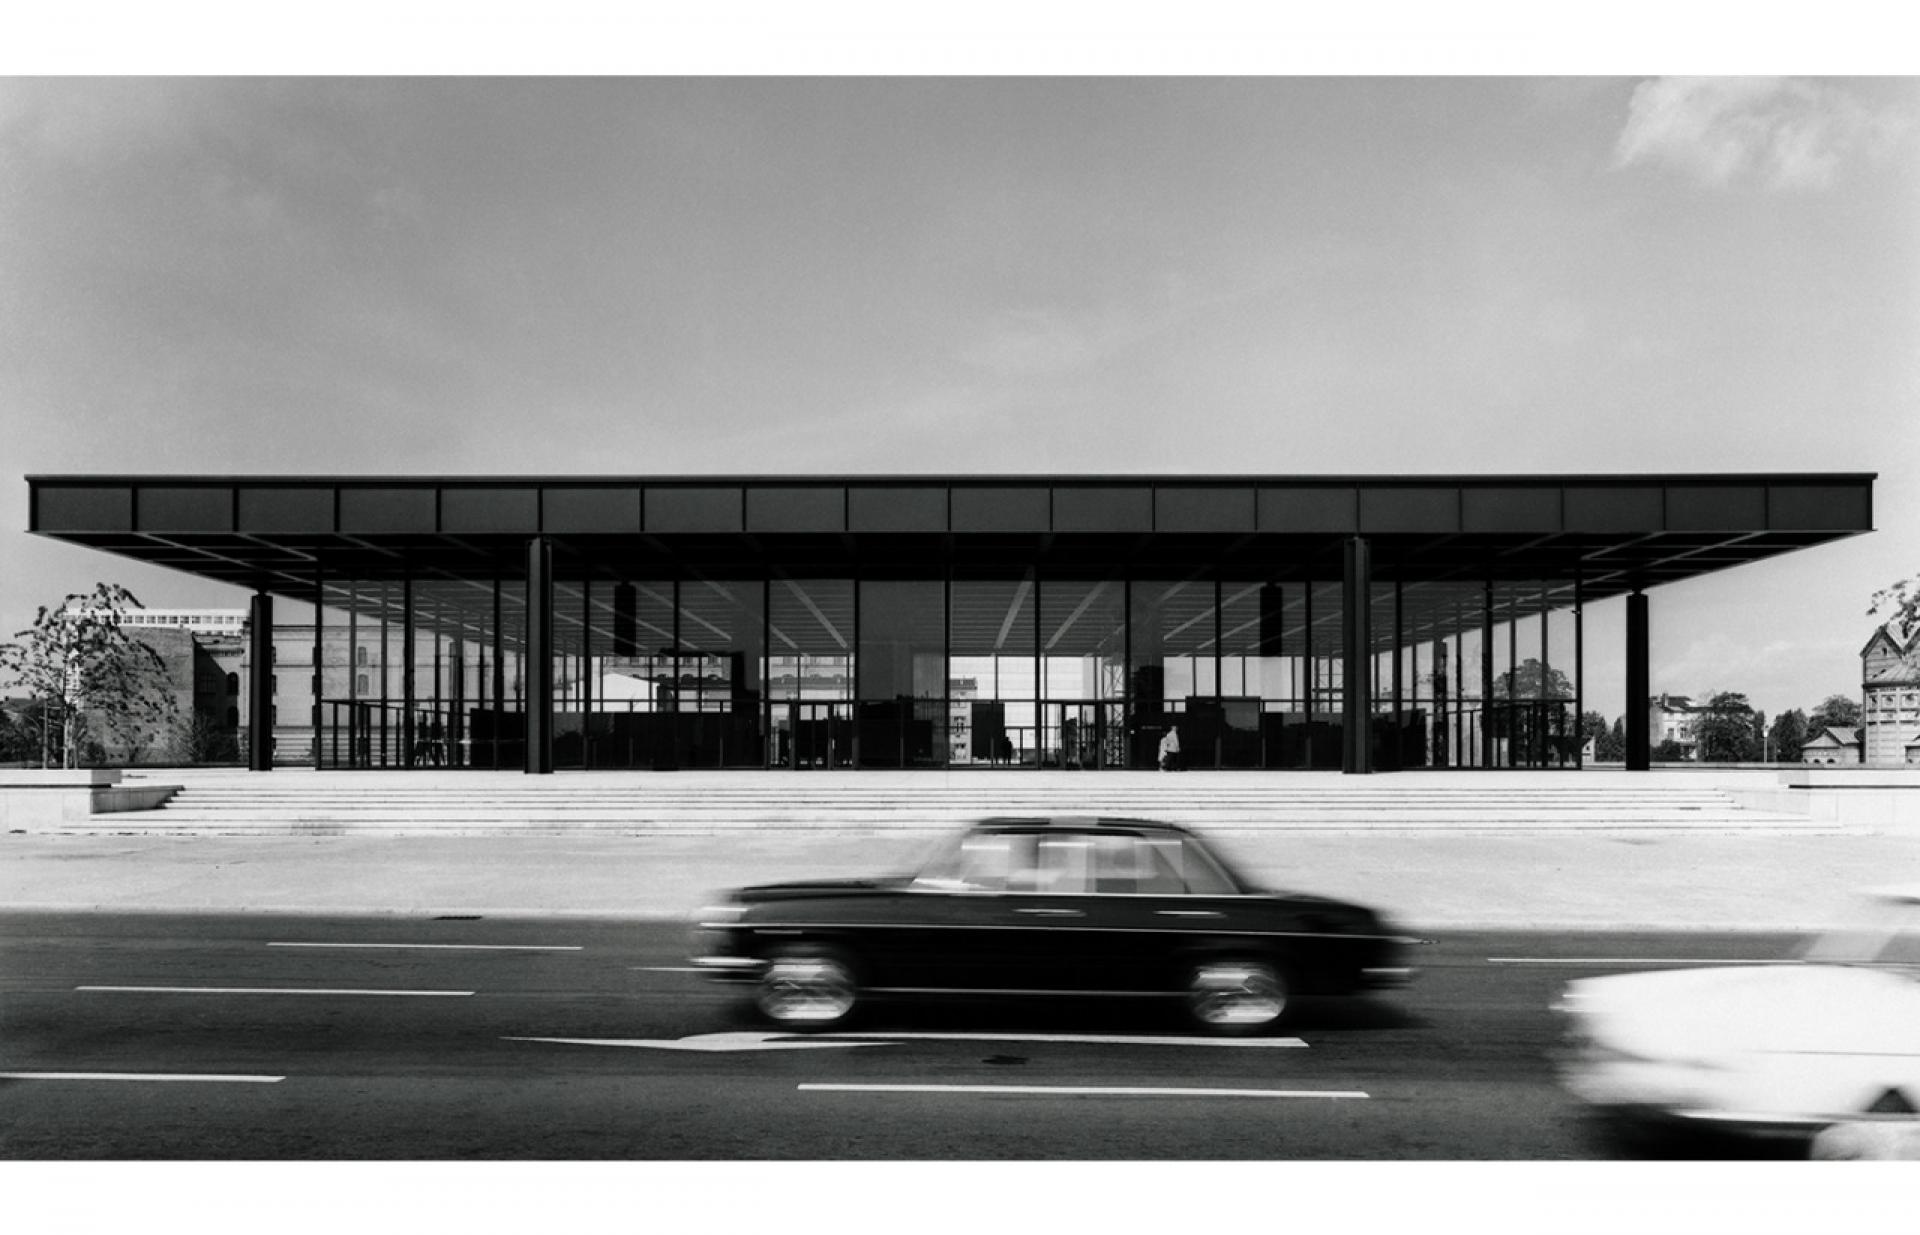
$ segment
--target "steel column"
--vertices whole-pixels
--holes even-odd
[[[258,772],[271,771],[273,767],[273,599],[270,593],[258,592],[251,597],[249,625],[248,707],[250,723],[248,769]]]
[[[1370,544],[1364,537],[1347,538],[1344,548],[1342,633],[1343,637],[1343,773],[1364,774],[1372,772],[1372,739],[1371,566]]]
[[[528,541],[526,592],[526,619],[527,633],[524,664],[526,734],[524,771],[528,774],[552,774],[554,767],[553,657],[554,653],[553,604],[554,600],[552,546],[546,537],[534,537]]]
[[[1624,729],[1626,750],[1624,755],[1627,771],[1648,771],[1651,765],[1650,716],[1650,655],[1648,598],[1643,592],[1635,591],[1626,598],[1626,700]]]

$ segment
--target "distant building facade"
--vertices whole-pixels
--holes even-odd
[[[1670,741],[1681,748],[1681,757],[1688,760],[1697,758],[1697,727],[1700,717],[1711,714],[1711,708],[1695,704],[1687,695],[1660,694],[1649,701],[1649,732],[1651,745],[1656,749]]]
[[[1920,627],[1903,635],[1884,624],[1876,630],[1861,652],[1863,679],[1861,746],[1863,763],[1876,766],[1906,766],[1920,763]]]
[[[1801,747],[1801,762],[1806,765],[1855,766],[1861,763],[1861,730],[1849,727],[1826,727],[1810,737]]]

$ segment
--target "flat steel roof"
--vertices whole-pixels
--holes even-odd
[[[527,537],[552,536],[562,577],[622,579],[712,577],[776,571],[798,576],[978,575],[1031,566],[1045,577],[1197,577],[1337,580],[1341,542],[1354,534],[1370,538],[1375,578],[1411,582],[1573,580],[1589,600],[1693,577],[1873,530],[1872,473],[1389,475],[385,476],[30,475],[30,532],[250,589],[309,600],[317,572],[363,579],[511,579],[523,572]]]

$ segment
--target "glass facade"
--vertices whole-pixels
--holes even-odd
[[[1183,768],[1340,770],[1346,747],[1347,585],[1339,578],[1050,577],[1031,568],[1017,573],[955,570],[942,577],[559,578],[554,581],[551,674],[554,766],[565,769],[1156,768],[1167,732],[1176,730]],[[1373,577],[1365,594],[1372,768],[1572,768],[1580,764],[1580,601],[1572,581],[1404,582]],[[526,577],[502,573],[490,580],[325,580],[320,640],[345,644],[344,666],[320,703],[320,767],[522,767],[528,731]]]

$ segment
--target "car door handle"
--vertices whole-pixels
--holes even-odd
[[[1159,910],[1156,915],[1180,918],[1209,919],[1219,919],[1225,916],[1223,912],[1208,910]]]
[[[1070,917],[1075,918],[1085,916],[1082,910],[1063,908],[1020,908],[1015,910],[1017,914],[1033,916],[1066,918]]]

